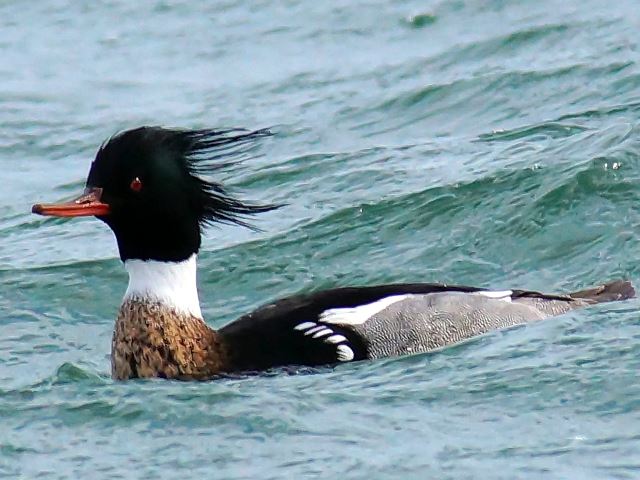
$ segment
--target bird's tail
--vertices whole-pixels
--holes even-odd
[[[617,280],[595,287],[571,293],[568,295],[575,299],[581,299],[591,303],[599,303],[623,300],[635,297],[635,290],[630,282],[625,280]]]

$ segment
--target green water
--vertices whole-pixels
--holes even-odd
[[[147,124],[189,127],[271,127],[278,135],[261,141],[244,161],[220,174],[220,179],[248,199],[289,204],[259,218],[260,233],[226,226],[209,230],[200,256],[199,285],[205,318],[218,327],[270,299],[325,287],[397,281],[441,281],[503,289],[515,287],[554,291],[577,289],[622,276],[639,283],[640,171],[640,10],[636,1],[508,1],[212,2],[22,2],[0,1],[0,280],[0,477],[53,479],[218,478],[463,478],[628,479],[640,477],[640,324],[637,301],[603,305],[524,327],[494,333],[438,353],[323,369],[190,384],[162,381],[113,382],[109,376],[109,348],[114,316],[127,283],[110,231],[95,219],[45,219],[29,214],[31,203],[69,196],[80,190],[98,144],[119,129]]]

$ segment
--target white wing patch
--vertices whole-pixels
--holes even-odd
[[[340,343],[344,341],[346,342],[348,340],[343,335],[337,334],[329,337],[325,339],[326,342],[336,344]]]
[[[316,325],[316,323],[314,322],[304,322],[293,328],[296,330],[305,330]]]
[[[304,333],[304,335],[311,335],[325,328],[324,325],[316,325],[318,326],[314,326],[311,328],[307,329]]]
[[[295,326],[294,330],[302,332],[305,336],[309,336],[313,339],[318,339],[324,343],[331,344],[336,346],[336,356],[338,361],[345,362],[353,360],[355,356],[354,352],[348,344],[348,339],[344,336],[340,334],[336,334],[329,326],[323,324],[319,324],[315,322],[304,322]]]
[[[338,308],[326,310],[319,315],[319,321],[339,325],[361,325],[376,314],[395,303],[412,296],[408,294],[406,295],[398,295],[386,297],[374,302],[356,307],[348,308]]]
[[[337,346],[337,351],[338,359],[341,361],[345,362],[353,360],[354,356],[354,353],[352,349],[347,345],[342,344]]]
[[[319,338],[323,336],[329,335],[334,333],[333,330],[332,330],[328,328],[323,328],[322,330],[318,331],[314,334],[313,334],[312,338]]]
[[[506,290],[504,291],[483,291],[473,292],[476,294],[490,298],[504,301],[509,303],[512,301],[511,296],[513,294],[512,290]]]

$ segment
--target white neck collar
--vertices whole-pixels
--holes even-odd
[[[178,311],[202,318],[197,289],[196,274],[196,253],[186,260],[178,262],[166,262],[151,260],[146,261],[134,259],[124,261],[124,265],[129,275],[129,283],[124,298],[126,300],[131,298],[148,299],[155,300],[174,308]]]

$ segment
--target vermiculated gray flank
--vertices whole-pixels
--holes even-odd
[[[352,327],[367,340],[368,351],[371,358],[381,358],[389,356],[423,352],[445,347],[490,331],[530,323],[602,302],[630,299],[636,294],[628,282],[617,281],[605,286],[565,296],[549,297],[533,292],[513,293],[509,291],[499,292],[504,299],[492,298],[484,294],[493,292],[446,292],[423,295],[409,295],[378,312],[362,324]]]

